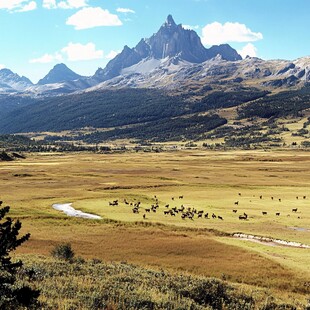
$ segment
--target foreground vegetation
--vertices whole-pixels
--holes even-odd
[[[244,285],[231,285],[227,281],[214,278],[199,277],[183,274],[173,274],[163,270],[153,270],[136,266],[125,262],[119,263],[106,263],[97,259],[85,260],[79,257],[71,260],[63,260],[39,256],[24,256],[25,266],[22,277],[31,274],[32,282],[41,292],[40,302],[42,308],[47,309],[147,309],[202,309],[233,309],[237,310],[256,309],[272,310],[281,309],[306,309],[304,303],[292,299],[290,304],[270,295],[269,291]]]

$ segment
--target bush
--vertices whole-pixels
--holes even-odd
[[[69,243],[63,243],[65,244],[60,244],[56,245],[52,251],[51,250],[51,255],[56,258],[61,259],[68,261],[72,261],[72,260],[74,256],[74,252],[71,247],[71,244]]]

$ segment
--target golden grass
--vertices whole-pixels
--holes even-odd
[[[233,281],[255,284],[277,289],[305,291],[304,283],[310,278],[308,249],[272,247],[235,239],[215,236],[207,231],[212,229],[229,233],[242,232],[310,244],[310,210],[309,206],[310,192],[310,153],[298,151],[231,151],[227,152],[197,151],[181,151],[166,153],[82,154],[32,154],[26,160],[0,164],[1,182],[0,186],[1,200],[13,207],[11,214],[22,219],[24,231],[31,232],[32,238],[20,251],[24,253],[39,253],[47,255],[55,244],[64,241],[70,241],[78,255],[116,261],[121,260],[173,270],[218,277],[223,274]],[[172,217],[163,214],[164,205],[169,203],[171,207],[183,205],[223,216],[224,220],[212,219],[182,220],[179,215]],[[68,218],[63,214],[51,208],[52,204],[71,202],[75,208],[100,215],[124,224]],[[124,198],[133,203],[141,200],[142,210],[141,214],[133,214],[130,206],[124,204]],[[154,194],[159,200],[159,210],[155,213],[146,213],[147,218],[143,220],[144,209],[155,203]],[[245,211],[249,216],[249,221],[240,221],[237,216]],[[120,206],[109,206],[109,201],[119,199]],[[292,213],[292,208],[298,208],[298,213]],[[265,216],[261,215],[263,210],[269,213]],[[145,224],[134,224],[138,221]]]

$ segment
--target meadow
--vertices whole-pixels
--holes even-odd
[[[31,232],[31,239],[17,251],[17,255],[27,259],[36,255],[48,257],[53,247],[62,242],[70,242],[76,254],[85,259],[100,259],[106,262],[122,262],[156,270],[166,270],[171,273],[220,278],[231,283],[237,283],[257,289],[264,289],[267,293],[287,302],[306,304],[310,294],[310,248],[280,246],[272,242],[260,243],[233,237],[234,232],[290,241],[310,245],[310,153],[298,150],[216,151],[184,150],[158,153],[130,152],[105,154],[83,153],[51,153],[29,154],[25,160],[0,163],[1,182],[0,187],[0,197],[7,205],[11,205],[11,216],[21,219],[24,232]],[[102,216],[102,220],[71,218],[51,207],[56,203],[70,203],[76,209]],[[163,213],[174,208],[179,209],[203,211],[201,218],[195,213],[193,219],[181,217],[182,211]],[[133,213],[132,209],[139,202],[139,213]],[[146,210],[157,204],[156,212]],[[245,214],[247,218],[240,221],[239,216]],[[119,205],[110,205],[116,199]]]

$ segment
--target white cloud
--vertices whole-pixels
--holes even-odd
[[[233,23],[229,22],[222,24],[218,22],[214,22],[207,25],[202,29],[202,43],[206,45],[215,45],[223,43],[232,42],[251,42],[263,39],[262,33],[258,32],[254,32],[247,28],[245,24],[241,24],[237,22]]]
[[[79,11],[67,19],[66,24],[74,26],[76,30],[86,29],[91,28],[102,26],[119,26],[123,24],[119,19],[117,15],[112,14],[107,10],[103,9],[99,7],[90,7],[88,8],[84,8]]]
[[[193,26],[189,25],[184,25],[182,24],[183,29],[192,30],[197,29],[195,30],[199,29],[199,26],[197,25]]]
[[[7,67],[3,64],[0,64],[0,70],[4,68],[5,68]]]
[[[116,11],[120,13],[135,13],[135,11],[131,9],[127,8],[117,8],[117,10]]]
[[[65,54],[66,54],[68,60],[71,61],[91,60],[95,59],[99,59],[103,58],[103,51],[101,50],[96,50],[96,47],[94,43],[88,43],[84,45],[79,43],[74,43],[70,42],[70,43],[60,51]]]
[[[32,1],[30,2],[23,7],[16,11],[20,12],[24,12],[31,11],[37,9],[37,3],[34,1]]]
[[[246,56],[255,57],[257,56],[257,48],[251,43],[246,44],[241,50],[238,50],[238,53],[243,57],[241,58],[246,58]]]
[[[4,9],[15,12],[23,12],[33,10],[37,8],[36,2],[35,1],[25,0],[0,0],[0,9]]]
[[[28,62],[33,63],[43,63],[41,64],[47,63],[51,63],[55,61],[62,61],[63,59],[62,55],[58,54],[60,53],[56,53],[54,54],[45,54],[41,57],[33,59],[32,59]]]
[[[42,64],[47,63],[60,62],[65,60],[70,61],[81,61],[99,59],[103,58],[104,54],[102,50],[96,50],[95,44],[90,42],[84,45],[79,43],[74,43],[70,42],[70,43],[59,51],[58,51],[53,54],[49,54],[47,53],[42,56],[38,58],[32,59],[28,62],[33,63],[40,63]]]
[[[120,51],[116,51],[112,50],[105,56],[105,58],[110,60],[111,59],[112,59],[120,53]]]
[[[85,7],[88,5],[87,2],[87,0],[68,0],[64,1],[48,0],[43,0],[43,5],[42,3],[43,8],[50,9],[58,9],[56,8],[65,9],[76,9],[80,8]]]
[[[56,1],[54,0],[43,0],[43,5],[42,3],[43,8],[49,9],[53,9],[57,8]]]

